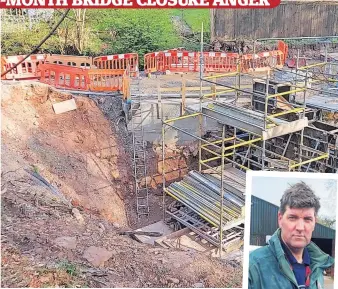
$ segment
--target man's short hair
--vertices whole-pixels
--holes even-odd
[[[279,210],[281,214],[284,214],[288,205],[291,208],[314,208],[316,216],[320,208],[320,201],[319,203],[320,198],[316,196],[314,192],[307,184],[303,182],[303,181],[290,186],[290,188],[285,191],[280,201],[280,208]]]

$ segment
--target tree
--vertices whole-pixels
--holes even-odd
[[[65,19],[65,20],[57,31],[58,45],[59,49],[62,54],[85,55],[90,55],[99,53],[100,49],[100,40],[95,33],[93,33],[90,20],[87,16],[87,9],[72,9],[69,18]]]
[[[184,37],[177,31],[175,31],[172,21],[172,16],[177,12],[173,9],[72,9],[66,18],[56,31],[41,48],[39,52],[44,53],[83,55],[104,55],[133,52],[138,53],[141,67],[143,63],[143,57],[145,53],[170,49],[184,46],[189,50],[199,50],[199,33],[192,28],[193,34],[188,37]],[[33,25],[32,29],[23,33],[20,29],[16,29],[15,33],[9,34],[2,34],[2,52],[6,55],[26,54],[48,33],[53,25],[59,18],[62,12],[55,10],[53,15],[49,18]],[[199,19],[209,15],[208,10],[202,11],[197,10],[190,13],[186,12],[188,21],[186,21],[188,26],[200,28]]]
[[[325,188],[328,192],[328,196],[325,199],[321,200],[321,204],[323,208],[324,206],[328,212],[323,212],[319,211],[320,215],[318,217],[318,223],[329,227],[333,229],[335,229],[336,217],[331,216],[333,211],[337,214],[336,202],[337,194],[337,181],[333,179],[327,179],[325,183]]]
[[[104,45],[101,54],[105,55],[110,54],[134,52],[138,53],[141,64],[145,53],[172,48],[179,46],[180,40],[174,29],[170,19],[171,13],[166,9],[162,10],[156,9],[108,9],[103,11],[99,11],[93,10],[88,12],[93,23],[93,28],[99,36],[100,40]]]
[[[90,24],[86,15],[86,9],[72,9],[67,17],[59,27],[54,35],[51,36],[40,49],[37,53],[73,54],[75,55],[96,54],[100,52],[100,39],[91,31]],[[16,29],[6,32],[2,31],[2,40],[1,45],[2,53],[6,55],[10,55],[27,54],[39,43],[41,39],[47,35],[56,22],[61,17],[61,13],[54,13],[48,20],[44,19],[36,23],[29,29]]]
[[[317,221],[318,223],[333,229],[335,229],[336,219],[334,218],[322,217],[318,217]]]

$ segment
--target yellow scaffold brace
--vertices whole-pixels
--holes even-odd
[[[322,63],[317,63],[310,65],[304,66],[297,69],[299,70],[304,70],[315,67],[325,66],[327,63],[325,62],[320,62]]]
[[[200,115],[199,111],[198,113],[195,113],[191,114],[178,117],[170,119],[164,121],[164,123],[168,123],[173,122],[175,121],[184,119],[192,117],[198,116]]]
[[[327,158],[330,156],[328,155],[330,154],[326,153],[322,155],[312,159],[308,160],[298,163],[294,164],[289,167],[289,169],[292,169],[303,165],[306,164],[316,161]]]
[[[214,157],[207,159],[199,161],[203,164],[207,162],[209,162],[215,160],[221,159],[221,156],[216,156],[218,157]],[[233,155],[233,153],[233,152],[226,154],[223,156],[225,157]]]
[[[272,118],[288,114],[293,113],[297,113],[302,111],[306,109],[302,107],[300,108],[296,108],[289,110],[281,112],[271,115],[268,116],[268,118]]]
[[[203,95],[203,98],[207,98],[221,94],[226,93],[233,92],[237,90],[235,89],[226,89],[228,90],[217,91],[219,92],[210,93]]]
[[[225,142],[229,141],[234,140],[235,137],[228,137],[230,138],[225,138],[224,141]],[[216,140],[218,141],[210,142],[210,143],[214,144],[218,144],[223,142],[223,140]],[[206,144],[202,145],[202,147],[206,147],[210,145],[209,144]]]
[[[268,99],[273,98],[280,96],[282,96],[294,93],[301,92],[302,92],[308,88],[299,88],[297,89],[296,89],[284,92],[271,95],[268,95],[267,99],[268,97]]]
[[[216,75],[205,77],[203,78],[206,79],[204,80],[217,78],[224,77],[236,76],[240,73],[236,72],[231,72],[233,73],[228,73],[224,74]]]

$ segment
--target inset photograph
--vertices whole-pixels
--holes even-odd
[[[286,172],[260,172],[247,172],[246,203],[246,210],[244,272],[243,288],[256,289],[282,289],[291,288],[318,289],[330,289],[337,288],[338,282],[334,280],[335,272],[334,266],[335,260],[337,191],[338,175],[334,174],[321,174]]]

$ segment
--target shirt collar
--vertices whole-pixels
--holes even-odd
[[[305,247],[303,253],[303,263],[306,265],[310,265],[310,257],[307,247]]]
[[[293,255],[289,248],[286,245],[283,241],[284,240],[281,240],[281,244],[284,252],[287,258],[291,264],[295,264],[298,263],[296,259]],[[310,265],[310,258],[309,253],[307,248],[305,247],[303,251],[303,264],[308,265]]]

